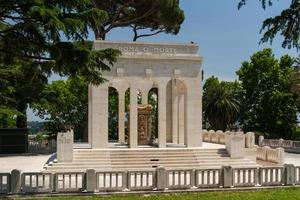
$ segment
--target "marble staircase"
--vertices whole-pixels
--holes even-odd
[[[187,148],[168,148],[164,149],[152,148],[146,148],[140,149],[74,149],[73,162],[65,163],[54,162],[51,166],[46,166],[46,171],[53,172],[77,172],[84,171],[87,169],[94,169],[97,171],[108,171],[141,170],[146,170],[155,168],[159,166],[163,166],[167,169],[191,169],[208,168],[213,169],[220,168],[224,165],[230,165],[234,167],[255,167],[258,165],[254,162],[246,159],[231,159],[224,148],[209,149],[197,148],[193,149]]]

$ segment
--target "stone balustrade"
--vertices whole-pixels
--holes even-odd
[[[204,130],[202,131],[203,135],[203,142],[207,142],[221,144],[225,144],[225,135],[230,132],[229,131],[225,132],[224,132],[220,130],[216,131],[212,130],[206,131],[208,130]]]
[[[32,139],[31,139],[29,140],[28,141],[28,151],[29,153],[42,154],[47,154],[56,152],[56,146],[57,142],[53,139],[50,140],[46,139],[38,141],[36,141]]]
[[[235,133],[237,133],[228,131],[224,132],[220,130],[216,131],[212,130],[204,130],[202,131],[203,137],[203,142],[206,142],[220,144],[224,144],[226,143],[225,136],[228,134]],[[255,146],[255,134],[252,132],[249,132],[245,133],[245,145],[246,148],[254,148]],[[244,134],[243,132],[237,132],[238,134],[239,133]]]
[[[265,147],[258,147],[257,150],[257,159],[259,160],[271,162],[279,164],[283,164],[284,162],[284,150],[283,148],[279,148],[273,149],[267,146],[263,146]]]
[[[241,168],[233,168],[230,166],[224,166],[218,169],[166,169],[161,166],[153,170],[129,171],[97,171],[93,169],[88,169],[84,172],[70,172],[48,173],[39,172],[23,173],[18,170],[14,170],[10,173],[0,173],[0,194],[4,195],[15,194],[29,194],[42,193],[46,194],[57,193],[73,193],[116,192],[140,191],[187,190],[191,189],[198,190],[196,189],[215,188],[250,187],[269,186],[300,185],[300,167],[292,165],[286,165],[279,167]]]
[[[264,139],[264,137],[263,136],[259,136],[259,147],[268,146],[272,148],[283,148],[286,152],[293,153],[300,153],[300,141],[287,140],[281,139]]]

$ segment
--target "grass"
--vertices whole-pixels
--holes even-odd
[[[285,189],[274,189],[251,191],[243,191],[209,192],[200,192],[178,193],[159,194],[141,195],[112,195],[102,196],[98,195],[90,196],[75,196],[49,197],[45,198],[37,197],[36,198],[30,197],[25,198],[28,199],[40,199],[63,200],[94,200],[98,199],[103,200],[198,200],[196,199],[203,200],[300,200],[300,188],[287,188]]]

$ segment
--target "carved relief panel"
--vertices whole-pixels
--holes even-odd
[[[151,106],[147,104],[145,106],[145,104],[143,105],[138,105],[138,145],[148,145],[152,144],[151,135],[151,126],[152,122],[151,117]]]

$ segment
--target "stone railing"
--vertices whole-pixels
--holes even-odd
[[[203,142],[206,142],[220,144],[226,144],[226,135],[235,134],[244,134],[245,139],[245,147],[248,148],[253,148],[255,145],[255,134],[252,132],[242,133],[244,132],[232,132],[228,131],[224,132],[220,130],[216,131],[212,130],[206,131],[208,130],[204,130],[202,131],[203,135]]]
[[[268,146],[272,148],[283,148],[286,152],[295,153],[300,153],[300,141],[287,140],[281,139],[264,139],[264,137],[263,136],[259,136],[259,147]]]
[[[224,132],[220,130],[216,131],[212,130],[206,131],[208,130],[204,130],[202,131],[203,135],[203,142],[207,142],[221,144],[225,144],[225,135],[229,133],[229,131]]]
[[[52,153],[56,152],[56,140],[52,139],[53,140],[48,140],[48,139],[36,141],[34,139],[30,139],[29,141],[28,139],[28,152],[31,153],[45,154]]]
[[[38,172],[32,173],[22,173],[18,170],[14,170],[10,173],[0,173],[0,194],[4,195],[13,194],[27,194],[42,193],[46,194],[57,193],[77,193],[86,192],[90,193],[99,192],[116,192],[139,191],[152,191],[177,190],[196,189],[215,188],[249,187],[295,185],[300,185],[300,167],[294,167],[294,165],[285,165],[281,167],[242,168],[233,168],[230,166],[224,166],[218,169],[182,169],[170,170],[160,167],[152,170],[134,171],[96,171],[93,169],[89,169],[84,172],[71,172],[49,173]]]
[[[257,159],[259,160],[271,162],[279,164],[283,164],[284,162],[284,150],[283,148],[279,148],[273,149],[267,146],[263,146],[265,147],[258,147],[257,150]]]

